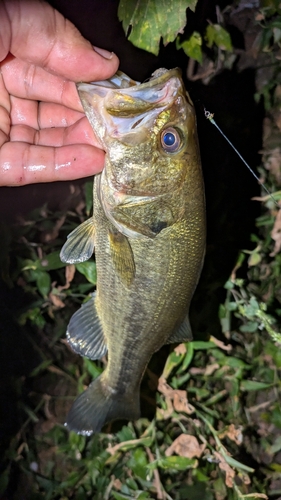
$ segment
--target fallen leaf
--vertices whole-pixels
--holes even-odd
[[[251,484],[251,480],[248,474],[244,472],[240,471],[238,474],[238,476],[242,481],[245,485],[249,485]]]
[[[156,496],[158,500],[162,500],[164,499],[164,495],[162,489],[160,477],[159,472],[157,468],[154,468],[153,471],[154,479],[153,484],[156,490]],[[149,462],[152,463],[155,461],[155,458],[151,451],[148,447],[145,448],[149,459]]]
[[[184,354],[186,354],[187,350],[185,344],[179,344],[174,350],[174,351],[178,356]]]
[[[56,287],[60,291],[61,291],[69,288],[72,281],[74,277],[76,270],[75,266],[74,264],[70,264],[65,267],[65,281],[66,279],[65,285]]]
[[[200,375],[205,373],[205,368],[193,367],[191,369],[190,367],[189,373],[192,375]]]
[[[205,376],[209,376],[211,375],[220,367],[218,363],[213,363],[215,364],[211,364],[206,367],[204,374]]]
[[[63,301],[56,295],[51,292],[50,291],[49,298],[54,306],[58,308],[62,308],[66,306],[65,305]]]
[[[281,249],[281,210],[278,210],[272,231],[271,232],[271,236],[272,238],[275,242],[274,250],[270,254],[271,257],[274,257]]]
[[[74,264],[71,264],[66,266],[65,271],[66,285],[70,285],[74,277],[76,269]]]
[[[200,445],[196,437],[192,435],[185,434],[181,434],[172,444],[165,452],[165,456],[171,456],[174,452],[180,456],[188,458],[193,458],[195,457],[200,458],[205,449],[206,444],[202,444]]]
[[[174,410],[173,405],[171,400],[167,399],[166,400],[167,408],[166,410],[157,407],[157,419],[160,420],[164,419],[165,420],[169,418],[172,414]]]
[[[265,15],[263,13],[259,12],[255,15],[255,20],[258,22],[263,21],[265,19]]]
[[[194,407],[188,403],[187,396],[187,392],[183,390],[174,390],[172,395],[174,408],[177,412],[184,412],[190,415],[194,412]]]
[[[275,177],[277,183],[280,184],[281,178],[281,173],[280,175],[281,169],[280,170],[281,164],[281,148],[277,147],[270,151],[270,152],[264,161],[265,168]]]
[[[256,498],[261,498],[267,500],[268,500],[268,496],[265,494],[258,493],[254,493],[252,494],[248,494],[243,497],[246,498],[253,498],[253,500],[258,499]],[[276,500],[281,500],[281,497],[280,497]]]
[[[122,482],[117,478],[113,480],[113,485],[116,490],[120,491],[122,487]]]
[[[274,400],[275,399],[271,399],[269,400],[256,405],[252,406],[248,408],[247,407],[247,412],[252,413],[254,413],[269,406]]]
[[[229,352],[232,350],[232,345],[230,344],[226,345],[221,341],[215,337],[211,336],[210,339],[210,341],[214,343],[215,345],[221,349],[226,351]]]
[[[41,237],[41,241],[45,243],[47,243],[54,240],[58,237],[60,228],[62,227],[65,221],[66,217],[64,214],[61,218],[59,218],[53,227],[52,230],[48,231],[42,233]]]
[[[220,439],[222,439],[226,436],[233,441],[238,445],[241,445],[243,441],[242,426],[238,426],[237,429],[234,424],[230,424],[224,431],[224,432],[219,434]]]
[[[167,383],[164,377],[160,377],[158,383],[158,388],[159,392],[163,394],[165,398],[168,410],[163,410],[160,412],[165,418],[169,418],[173,411],[173,409],[178,412],[184,412],[190,415],[194,412],[194,407],[188,402],[187,395],[186,391],[172,389]]]
[[[214,454],[217,459],[218,459],[219,463],[219,468],[223,471],[225,472],[225,484],[230,488],[234,487],[233,486],[233,481],[235,477],[235,472],[228,464],[225,460],[223,456],[219,453],[215,451]]]
[[[166,378],[160,377],[158,383],[158,388],[159,392],[160,392],[166,397],[171,397],[173,392],[173,390],[167,383],[165,379]]]

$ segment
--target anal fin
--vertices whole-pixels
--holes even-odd
[[[67,330],[67,339],[72,349],[78,354],[94,360],[99,359],[105,355],[107,351],[107,347],[106,345],[102,327],[96,310],[95,299],[96,293],[94,293],[89,301],[83,304],[79,310],[72,315]]]
[[[191,341],[193,340],[193,337],[189,319],[189,315],[187,315],[182,323],[179,328],[176,329],[169,338],[166,342],[167,344],[174,343],[179,343]]]
[[[92,256],[94,249],[94,239],[95,229],[92,216],[91,218],[85,221],[76,228],[68,235],[67,240],[63,246],[60,253],[60,257],[61,261],[67,263],[72,264],[86,261]]]

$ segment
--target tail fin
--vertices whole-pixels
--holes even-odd
[[[74,402],[67,417],[66,425],[68,429],[82,435],[89,436],[94,433],[98,433],[107,422],[118,419],[136,420],[140,416],[139,394],[137,391],[134,395],[119,397],[111,393],[106,394],[101,383],[100,377],[99,377],[91,383],[86,391],[81,394]]]

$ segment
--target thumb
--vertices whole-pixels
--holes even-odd
[[[85,81],[106,79],[113,75],[118,67],[118,59],[116,55],[100,49],[94,50],[89,42],[83,37],[75,26],[47,3],[41,0],[7,0],[1,1],[6,16],[0,16],[0,32],[5,27],[6,40],[11,40],[8,50],[16,57],[42,67],[51,72],[74,81]],[[2,61],[7,54],[7,47],[3,48],[0,43],[0,56]]]

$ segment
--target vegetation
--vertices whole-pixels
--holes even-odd
[[[253,249],[242,250],[225,286],[225,299],[219,309],[221,332],[207,340],[198,340],[200,335],[191,343],[178,345],[170,352],[160,378],[151,364],[147,372],[142,397],[150,415],[136,422],[111,424],[101,434],[88,438],[69,433],[63,425],[66,414],[75,395],[102,371],[105,360],[95,362],[80,358],[71,352],[64,338],[66,325],[71,315],[93,289],[96,279],[95,262],[64,266],[59,259],[59,251],[68,233],[91,213],[91,183],[85,183],[83,202],[66,213],[51,213],[46,206],[37,210],[15,228],[2,228],[1,241],[2,280],[23,298],[18,311],[18,322],[37,361],[31,372],[12,380],[11,385],[17,397],[18,428],[3,454],[2,472],[0,476],[0,496],[15,499],[86,499],[106,500],[136,499],[199,500],[276,499],[281,497],[281,410],[280,406],[281,340],[280,326],[281,306],[281,224],[280,211],[269,196],[261,197],[262,214],[257,219],[255,232],[251,237]],[[263,73],[264,78],[257,81],[256,99],[263,99],[267,110],[263,141],[263,162],[259,170],[260,176],[273,193],[277,203],[281,198],[280,151],[280,124],[281,76],[279,54],[281,39],[281,12],[272,0],[256,13],[255,22],[258,27],[256,59],[266,66],[270,60],[270,72]],[[176,44],[199,63],[213,56],[212,76],[220,58],[220,69],[230,61],[227,54],[232,48],[229,34],[219,22],[206,28],[206,35],[194,32],[188,37],[180,36]],[[232,65],[238,56],[233,50]],[[118,14],[122,16],[122,1]],[[206,332],[196,332],[206,338]]]

